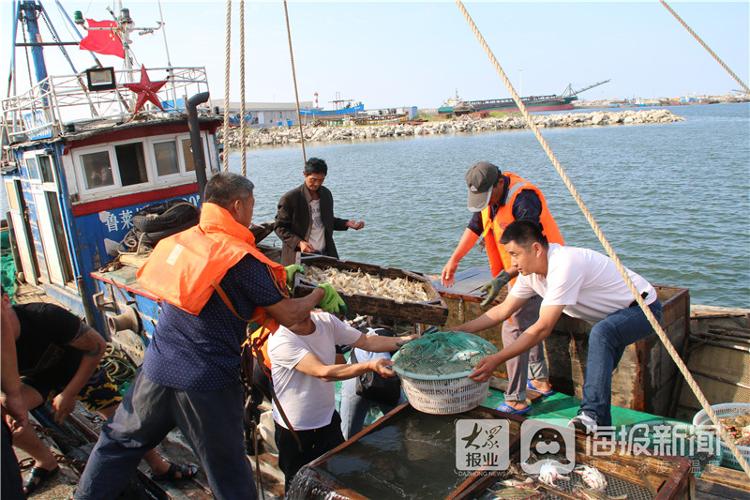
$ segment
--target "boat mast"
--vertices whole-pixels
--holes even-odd
[[[172,89],[172,97],[175,111],[177,108],[177,99],[173,68],[171,63],[171,59],[167,39],[163,13],[162,9],[161,0],[157,0],[157,3],[159,11],[160,20],[158,22],[162,32],[167,60],[167,71]]]
[[[46,94],[49,89],[46,80],[48,76],[41,41],[41,36],[37,19],[42,10],[40,5],[34,0],[19,0],[19,17],[23,19],[30,41],[32,42],[31,49],[32,58],[34,66],[36,83],[40,84],[42,94]],[[43,102],[46,107],[48,102],[47,97],[43,96]]]

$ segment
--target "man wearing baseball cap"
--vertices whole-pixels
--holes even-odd
[[[468,170],[465,177],[468,189],[468,208],[473,215],[457,246],[442,270],[441,279],[444,286],[452,286],[459,262],[474,246],[479,239],[483,238],[493,279],[481,288],[487,294],[482,304],[483,308],[492,303],[502,288],[518,275],[504,246],[500,242],[505,227],[517,220],[527,220],[540,225],[548,241],[552,243],[565,244],[541,191],[535,186],[512,172],[503,172],[496,166],[486,161],[479,161]],[[497,410],[514,414],[524,414],[530,410],[526,402],[526,389],[534,390],[546,396],[553,394],[552,388],[548,380],[548,372],[542,343],[506,363],[509,381],[504,403]],[[542,297],[537,296],[527,301],[524,306],[503,323],[502,330],[503,345],[510,345],[528,327],[537,321]]]

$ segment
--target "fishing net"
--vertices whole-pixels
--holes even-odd
[[[454,379],[468,376],[479,361],[486,356],[497,352],[497,348],[490,342],[478,336],[469,333],[445,331],[428,334],[403,346],[393,358],[394,370],[400,375],[419,380],[443,380]]]

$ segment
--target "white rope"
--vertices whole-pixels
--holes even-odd
[[[677,20],[698,42],[727,72],[743,89],[745,93],[750,93],[750,89],[728,66],[697,34],[664,0],[660,0],[660,2]]]
[[[229,166],[229,126],[230,86],[230,82],[231,76],[230,72],[231,64],[231,28],[232,6],[232,0],[226,0],[225,31],[225,75],[224,98],[224,117],[222,134],[224,147],[223,156],[223,170],[228,172]]]
[[[240,37],[240,126],[241,158],[241,172],[243,176],[247,175],[246,138],[246,129],[245,116],[246,112],[245,77],[245,0],[240,0],[239,9]]]
[[[307,161],[304,135],[300,109],[300,103],[299,99],[293,48],[287,3],[287,0],[283,0],[283,4],[285,15],[286,27],[287,31],[291,65],[295,95],[296,107],[298,122],[300,133],[300,141],[303,157],[303,162]]]
[[[750,467],[740,452],[733,440],[720,424],[717,416],[706,399],[701,390],[664,331],[630,278],[625,268],[595,219],[588,209],[572,182],[539,130],[503,69],[481,33],[463,4],[461,0],[454,0],[474,34],[495,68],[499,76],[511,95],[521,113],[565,185],[573,197],[626,284],[654,330],[687,382],[689,386],[715,426],[717,431],[725,443],[730,449],[746,474],[750,477]]]

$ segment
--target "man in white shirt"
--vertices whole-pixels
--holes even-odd
[[[346,345],[372,352],[393,352],[416,336],[398,337],[366,336],[329,313],[312,313],[308,319],[287,328],[282,326],[268,340],[268,352],[272,367],[272,378],[276,396],[293,430],[288,429],[275,404],[273,410],[276,432],[275,438],[279,454],[279,467],[284,473],[287,490],[293,477],[300,468],[343,442],[340,417],[335,410],[335,386],[332,382],[349,379],[371,371],[385,377],[394,377],[390,360],[381,358],[354,364],[335,364],[335,345]]]
[[[644,314],[638,306],[611,259],[593,250],[553,244],[548,244],[538,225],[528,221],[516,221],[506,227],[501,240],[510,254],[514,267],[518,269],[520,276],[503,303],[494,307],[481,316],[455,328],[460,331],[475,332],[492,327],[505,320],[536,294],[543,298],[538,321],[524,331],[516,341],[499,352],[480,361],[470,377],[477,381],[487,380],[498,365],[528,350],[549,336],[562,313],[593,323],[588,342],[588,354],[582,401],[578,416],[570,423],[588,432],[594,432],[597,426],[611,426],[611,381],[612,373],[627,346],[654,333]],[[657,319],[661,320],[662,307],[654,287],[638,274],[628,270],[630,278]]]

